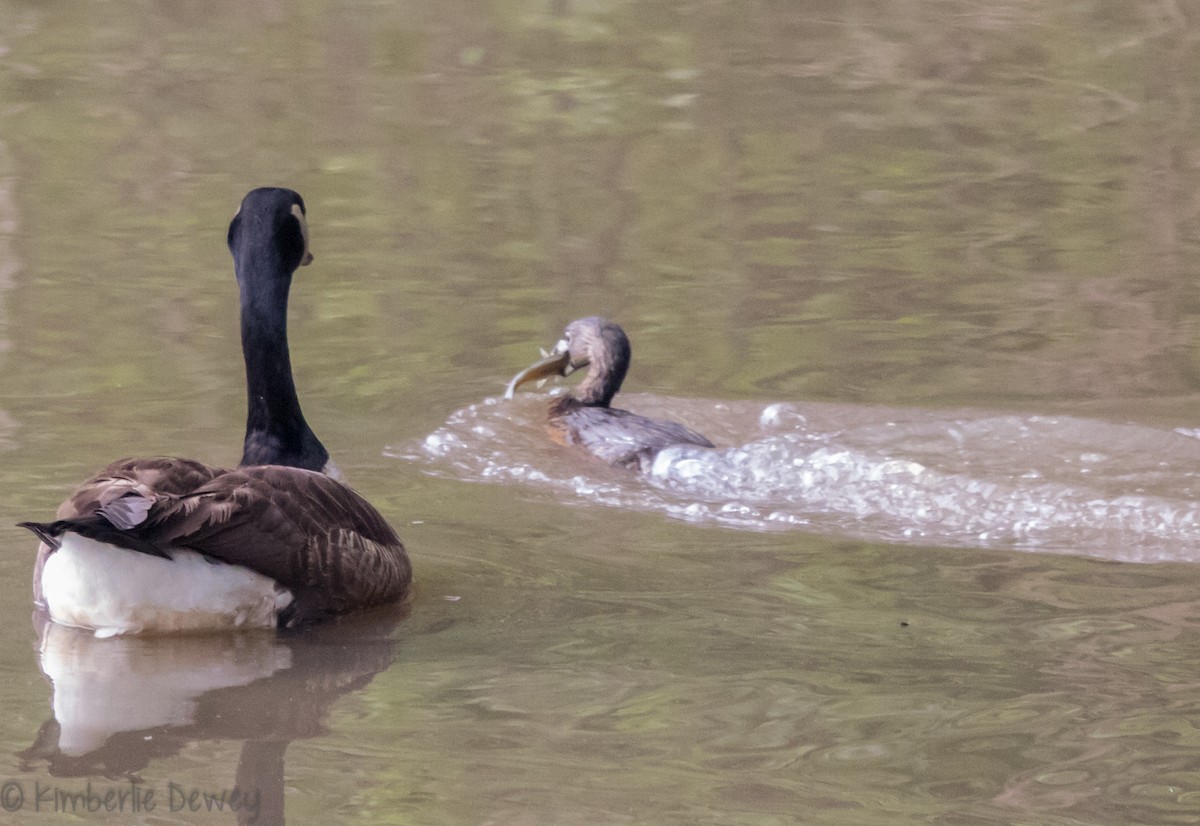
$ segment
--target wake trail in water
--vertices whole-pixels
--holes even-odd
[[[708,435],[719,448],[671,447],[659,454],[647,475],[611,469],[578,450],[551,444],[544,433],[545,397],[525,396],[509,402],[491,398],[453,413],[445,424],[419,442],[387,450],[387,455],[425,464],[432,473],[468,480],[517,483],[557,494],[560,499],[663,513],[676,518],[753,530],[805,530],[860,540],[1072,553],[1126,561],[1188,561],[1200,559],[1200,506],[1196,501],[1200,445],[1195,433],[1069,417],[1025,416],[974,411],[899,410],[848,405],[726,403],[624,393],[622,404],[644,415],[675,419]]]

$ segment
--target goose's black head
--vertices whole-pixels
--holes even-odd
[[[246,195],[230,224],[227,237],[228,246],[235,260],[239,281],[245,275],[258,272],[285,273],[289,276],[300,266],[308,265],[313,259],[308,243],[308,231],[304,201],[298,193],[286,188],[265,187],[252,190]]]
[[[229,227],[227,242],[233,256],[241,299],[241,330],[248,394],[248,417],[241,465],[279,464],[315,470],[325,469],[329,454],[303,418],[294,383],[287,339],[287,307],[292,275],[298,267],[311,263],[304,201],[296,191],[283,188],[259,188],[247,193]]]
[[[631,346],[628,338],[620,326],[604,318],[592,316],[573,321],[565,328],[563,337],[544,359],[525,369],[510,382],[506,395],[510,397],[518,385],[552,375],[566,376],[578,369],[589,367],[587,375],[576,391],[578,401],[588,406],[607,407],[622,385],[631,361]]]

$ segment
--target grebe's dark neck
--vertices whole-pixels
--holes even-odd
[[[287,336],[287,305],[294,264],[290,266],[276,245],[246,245],[234,253],[241,302],[241,337],[246,369],[248,411],[242,465],[280,464],[321,471],[328,463],[328,453],[304,419],[293,380]]]
[[[573,395],[579,403],[585,406],[608,408],[621,383],[619,379],[614,382],[610,374],[601,374],[594,363],[592,368],[585,379],[576,389]]]
[[[627,337],[618,325],[606,323],[601,328],[597,337],[591,341],[588,352],[590,368],[585,378],[576,389],[575,396],[582,405],[595,407],[609,407],[613,398],[620,389],[629,368],[631,357],[631,347]]]

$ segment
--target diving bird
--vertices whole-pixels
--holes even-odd
[[[412,568],[402,542],[380,513],[350,487],[321,471],[332,471],[328,452],[303,418],[292,375],[286,329],[287,303],[294,272],[311,261],[305,205],[299,193],[280,188],[257,188],[245,196],[226,236],[240,292],[241,332],[248,400],[247,424],[240,467],[230,470],[179,458],[124,459],[106,467],[61,503],[55,521],[19,523],[41,539],[34,576],[34,599],[58,623],[95,630],[96,636],[252,627],[291,627],[403,599],[411,588]]]
[[[548,429],[553,440],[565,445],[579,445],[600,459],[615,466],[648,470],[658,452],[672,445],[687,444],[710,448],[715,447],[707,438],[678,423],[653,419],[610,406],[624,379],[630,364],[631,348],[628,338],[620,326],[604,318],[588,317],[573,321],[565,329],[563,337],[549,354],[514,377],[506,389],[505,398],[512,398],[516,388],[525,383],[555,375],[566,376],[580,368],[589,367],[587,374],[574,393],[559,397],[551,402],[548,413]]]

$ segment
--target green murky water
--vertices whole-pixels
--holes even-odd
[[[1152,495],[1182,512],[1195,496],[1191,450],[1172,448],[1171,429],[1195,427],[1200,342],[1200,140],[1196,9],[1187,4],[1085,2],[1068,6],[982,3],[210,3],[0,4],[0,545],[0,804],[49,822],[64,818],[69,794],[113,792],[113,809],[74,812],[94,823],[291,823],[550,824],[1151,824],[1200,822],[1196,727],[1200,724],[1200,550],[1166,522],[1170,564],[1132,565],[1063,527],[1053,553],[951,533],[940,548],[838,523],[763,532],[679,519],[660,506],[633,507],[643,487],[543,451],[533,464],[563,479],[597,477],[621,496],[589,503],[586,485],[563,490],[412,459],[453,413],[491,396],[573,317],[597,313],[618,318],[635,342],[629,389],[679,403],[697,427],[717,403],[842,403],[867,420],[894,406],[932,427],[960,408],[1096,423],[1086,448],[1055,429],[1038,447],[1038,472],[1083,459],[1103,496]],[[394,522],[414,555],[419,590],[407,617],[375,616],[293,639],[94,640],[59,629],[40,643],[29,617],[33,543],[11,523],[49,514],[73,483],[120,455],[169,453],[229,464],[240,450],[244,395],[225,227],[245,190],[261,183],[293,186],[307,198],[315,259],[292,290],[292,353],[306,414],[350,480]],[[1030,472],[1030,455],[986,438],[953,457],[955,470],[995,484]],[[898,458],[935,465],[957,431],[948,426]],[[724,411],[715,427],[736,446],[757,424]],[[254,809],[214,811],[204,797],[239,787]]]

